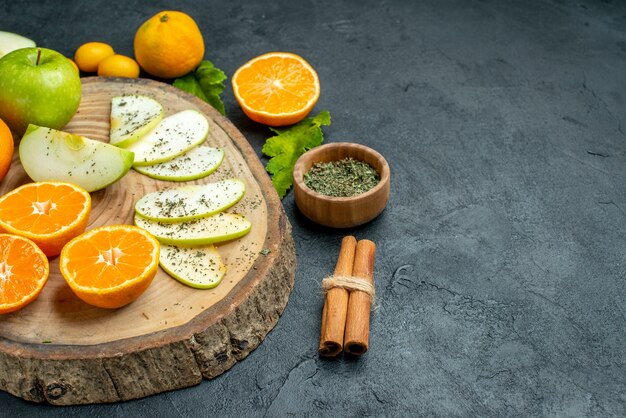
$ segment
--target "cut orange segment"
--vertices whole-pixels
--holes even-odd
[[[320,96],[320,85],[318,75],[308,62],[298,55],[282,52],[271,52],[254,58],[239,68],[233,76],[232,83],[235,97],[246,115],[254,121],[272,126],[281,126],[294,124],[305,118],[314,106]]]
[[[0,231],[15,234],[31,239],[48,256],[54,256],[59,254],[63,246],[70,240],[80,234],[86,229],[91,209],[91,199],[89,193],[80,187],[71,183],[46,181],[25,184],[0,197]]]
[[[119,308],[135,300],[148,288],[156,274],[159,261],[160,248],[158,241],[144,229],[129,225],[108,225],[88,231],[69,242],[63,249],[60,259],[60,270],[67,283],[76,295],[86,303],[103,308]]]
[[[38,297],[49,276],[49,263],[44,253],[30,240],[16,235],[0,234],[0,314],[10,313],[20,309],[32,302]]]

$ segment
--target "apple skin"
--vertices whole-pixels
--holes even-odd
[[[52,180],[70,182],[82,187],[89,192],[99,190],[106,187],[122,178],[130,169],[134,160],[133,153],[106,143],[70,133],[33,125],[30,125],[20,142],[18,151],[21,164],[28,176],[35,181],[41,181]]]
[[[4,120],[10,128],[15,138],[21,138],[29,124],[33,124],[59,130],[67,124],[77,111],[81,97],[81,83],[80,78],[70,61],[60,53],[46,48],[33,47],[18,49],[0,58],[0,118]]]

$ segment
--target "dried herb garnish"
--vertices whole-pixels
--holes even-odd
[[[337,161],[316,163],[311,168],[304,176],[304,182],[307,187],[321,194],[334,197],[349,197],[364,193],[377,185],[380,180],[378,172],[367,163],[350,158],[345,158]]]

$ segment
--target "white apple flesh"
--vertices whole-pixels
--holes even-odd
[[[135,166],[134,169],[140,173],[155,179],[178,182],[196,180],[207,176],[214,172],[222,163],[224,156],[224,150],[205,146],[197,146],[184,154],[166,162],[148,166]]]
[[[20,35],[10,32],[0,31],[0,58],[5,55],[15,50],[23,48],[32,47],[36,46],[35,42],[30,39]]]
[[[67,124],[77,111],[81,97],[81,82],[79,76],[72,64],[66,57],[55,51],[48,49],[35,47],[18,49],[0,58],[0,117],[10,128],[15,138],[21,137],[30,123],[55,129],[61,129]]]
[[[165,223],[152,221],[135,214],[135,225],[145,229],[153,235],[161,244],[187,246],[204,245],[228,241],[245,236],[251,229],[251,222],[242,215],[222,212],[211,216],[192,221],[186,222]]]
[[[240,200],[245,194],[245,183],[238,179],[227,179],[222,181],[197,185],[192,185],[152,192],[145,195],[136,202],[135,209],[136,213],[143,217],[153,221],[170,222],[188,221],[208,216],[222,211],[232,206]]]
[[[182,247],[166,245],[161,244],[160,265],[162,269],[175,279],[188,286],[199,289],[207,289],[215,287],[220,283],[226,272],[226,268],[216,247],[211,244],[205,246],[193,247]]]
[[[164,110],[161,104],[155,100],[149,97],[140,95],[128,95],[112,97],[110,120],[110,144],[118,146],[125,147],[130,145],[138,140],[159,124],[164,116]]]
[[[136,142],[125,148],[135,153],[135,166],[140,166],[151,165],[168,161],[178,156],[183,154],[204,141],[208,135],[209,127],[208,119],[198,111],[192,110],[185,110],[165,118],[152,130],[146,134]]]
[[[115,182],[125,175],[131,168],[134,158],[132,152],[98,141],[77,135],[48,128],[30,125],[21,140],[19,147],[19,155],[22,166],[30,178],[35,181],[53,180],[70,182],[78,185],[90,192],[101,189]]]

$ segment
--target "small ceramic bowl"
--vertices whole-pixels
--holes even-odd
[[[300,210],[306,217],[319,224],[336,228],[350,228],[369,222],[380,214],[384,209],[389,199],[390,191],[390,172],[389,165],[381,154],[370,148],[359,144],[343,142],[344,143],[332,143],[320,146],[306,152],[296,162],[293,173],[295,202]],[[349,197],[331,197],[316,192],[306,186],[304,182],[304,175],[315,163],[337,161],[348,157],[367,163],[379,173],[380,181],[375,187],[364,193]]]

